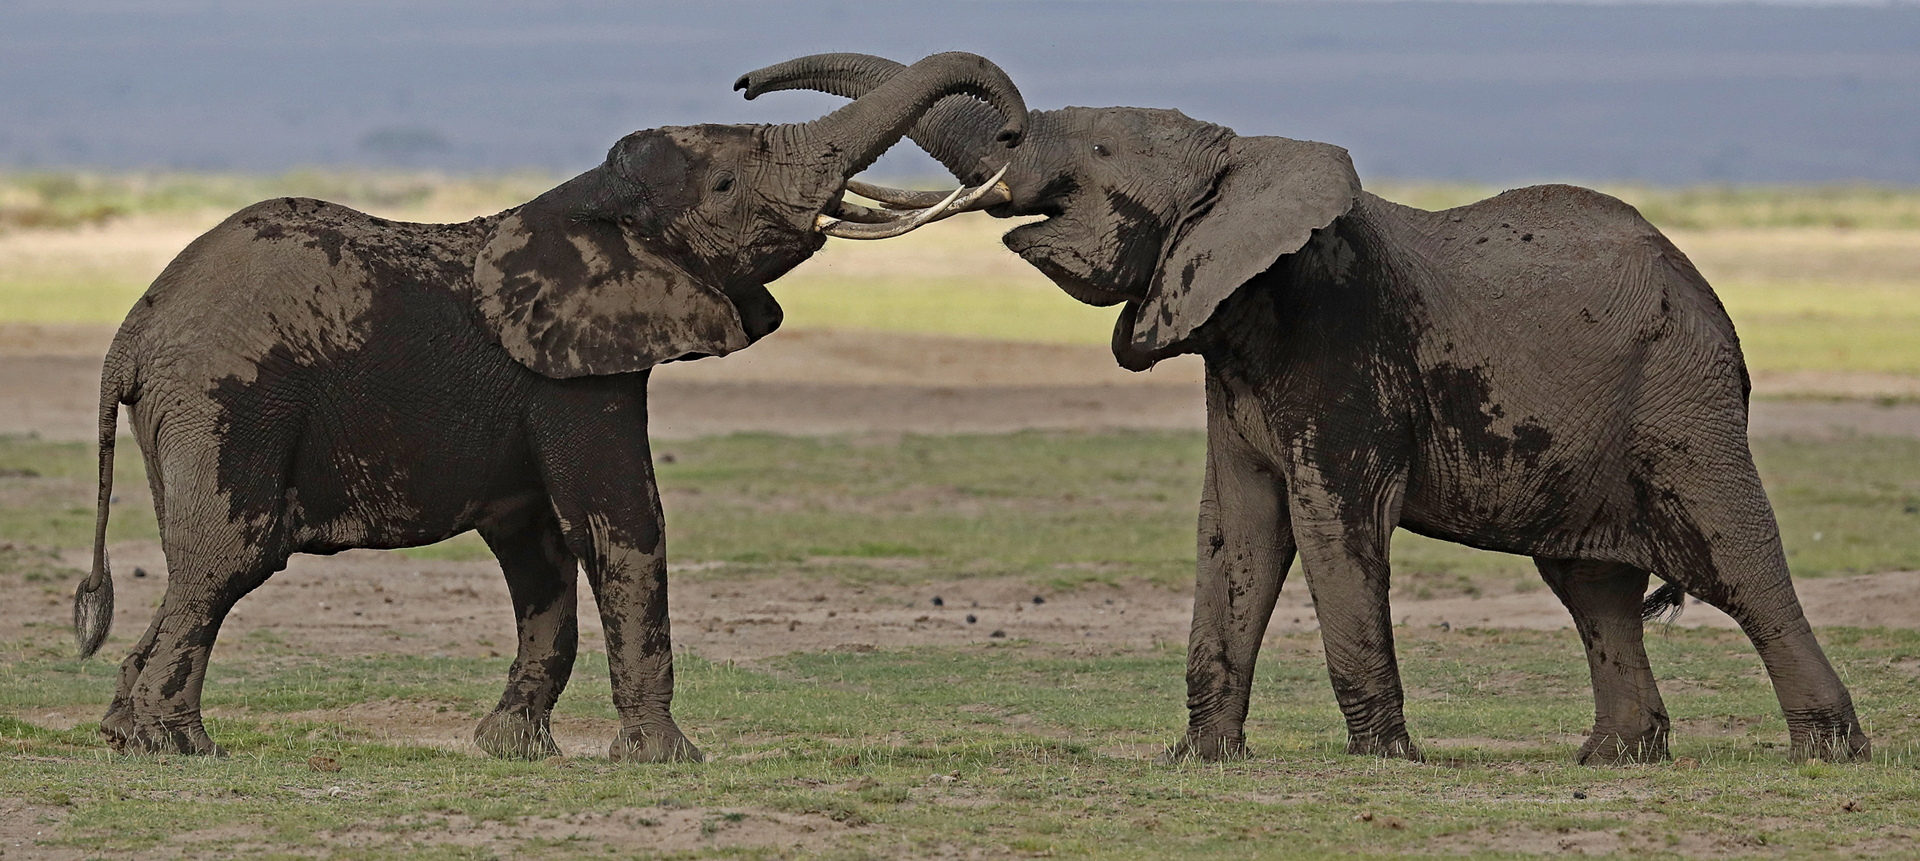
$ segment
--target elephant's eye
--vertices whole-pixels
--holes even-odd
[[[1094,155],[1101,158],[1105,158],[1110,156],[1111,152],[1107,146],[1103,144],[1094,144],[1092,148]]]
[[[733,175],[727,172],[723,172],[718,175],[713,184],[712,188],[715,193],[724,193],[728,191],[733,187],[734,181]]]

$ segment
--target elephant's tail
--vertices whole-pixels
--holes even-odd
[[[1685,593],[1678,585],[1668,582],[1647,596],[1643,604],[1641,616],[1644,622],[1661,621],[1669,624],[1678,619],[1684,607]]]
[[[113,470],[119,408],[122,402],[130,402],[135,383],[135,366],[121,339],[117,338],[103,364],[98,419],[98,489],[92,569],[75,590],[73,611],[75,635],[81,658],[89,657],[97,651],[110,631],[114,606],[114,593],[106,545],[107,528],[113,487]]]

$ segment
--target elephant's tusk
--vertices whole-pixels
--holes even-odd
[[[942,192],[905,190],[849,179],[846,184],[846,189],[866,198],[880,202],[891,209],[922,209],[932,206],[945,196]]]
[[[824,215],[816,216],[816,228],[830,236],[849,239],[882,239],[902,235],[938,218],[944,209],[958,199],[967,188],[957,188],[937,206],[926,208],[881,224],[861,224]]]
[[[899,212],[872,208],[842,201],[835,208],[831,216],[841,220],[858,223],[873,224],[890,223],[903,217]]]
[[[857,211],[843,213],[851,217],[838,217],[822,214],[816,217],[815,228],[831,236],[850,239],[881,239],[902,235],[926,224],[977,208],[976,204],[991,191],[1005,186],[1000,181],[1007,169],[1004,165],[997,174],[981,185],[970,189],[965,187],[957,188],[936,203],[921,209],[902,212],[899,217],[884,223],[861,223],[856,220],[864,213]],[[860,211],[873,212],[865,207],[858,207]]]
[[[940,192],[927,192],[904,190],[850,179],[846,184],[846,189],[863,197],[880,202],[889,209],[904,210],[908,209],[917,210],[936,205],[942,196]],[[1004,167],[992,178],[978,188],[992,187],[989,194],[975,201],[975,208],[985,208],[1010,201],[1012,196],[1010,189],[1005,183],[997,181],[1006,172]]]

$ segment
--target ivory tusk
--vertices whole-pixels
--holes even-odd
[[[831,236],[850,239],[879,239],[899,236],[932,222],[972,209],[991,192],[1005,192],[1006,186],[1000,181],[1009,167],[1004,166],[985,183],[970,189],[965,187],[957,188],[933,205],[903,213],[896,219],[883,223],[860,223],[859,218],[866,212],[875,212],[865,207],[858,207],[858,211],[842,213],[854,217],[835,217],[822,214],[816,218],[816,229]]]
[[[876,209],[843,201],[837,205],[832,215],[844,221],[873,224],[890,223],[905,216],[896,211]]]
[[[879,202],[892,209],[922,209],[933,205],[943,197],[942,192],[920,191],[911,191],[868,183],[862,181],[849,179],[846,183],[846,189],[866,198]]]
[[[937,205],[942,197],[941,192],[925,192],[904,190],[850,179],[845,186],[847,190],[866,198],[880,202],[889,209],[902,210],[910,209],[917,210]],[[1012,196],[1009,186],[999,180],[1007,170],[1005,166],[979,188],[991,187],[991,194],[979,201],[979,208],[996,205],[1010,201]]]
[[[881,239],[902,235],[938,218],[946,208],[959,198],[967,188],[957,188],[936,206],[923,209],[885,224],[859,224],[840,219],[833,219],[831,224],[821,222],[829,217],[823,215],[816,219],[816,226],[823,232],[836,237],[850,239]]]

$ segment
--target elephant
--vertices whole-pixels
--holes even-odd
[[[83,658],[98,650],[112,621],[112,585],[105,545],[118,408],[126,403],[146,465],[170,578],[151,625],[124,662],[100,731],[117,751],[224,755],[202,725],[201,694],[211,646],[228,611],[297,554],[418,546],[476,529],[501,564],[514,606],[519,644],[502,698],[476,729],[475,742],[492,756],[537,758],[556,754],[549,713],[569,678],[577,648],[576,564],[583,562],[601,614],[620,729],[609,750],[615,761],[701,760],[669,712],[674,685],[662,516],[646,431],[647,383],[652,365],[734,353],[777,329],[783,312],[765,286],[823,247],[828,232],[865,238],[931,221],[890,212],[850,226],[822,214],[842,202],[845,180],[871,164],[942,96],[978,98],[1008,119],[1001,142],[1017,145],[1028,113],[1014,84],[983,58],[959,52],[930,56],[865,97],[811,122],[780,125],[705,125],[639,130],[618,141],[599,165],[518,207],[460,224],[399,223],[315,199],[274,199],[245,208],[191,243],[162,272],[125,318],[104,360],[99,413],[99,493],[92,569],[75,592],[74,625]]]
[[[1217,760],[1247,755],[1244,728],[1258,651],[1279,591],[1296,556],[1303,563],[1351,753],[1421,758],[1407,728],[1389,604],[1389,539],[1395,528],[1478,548],[1529,556],[1570,615],[1587,654],[1595,701],[1595,722],[1575,758],[1591,765],[1667,758],[1671,725],[1643,646],[1645,618],[1692,595],[1737,619],[1762,659],[1788,723],[1792,758],[1865,759],[1871,751],[1849,694],[1822,651],[1801,609],[1747,440],[1749,380],[1731,318],[1687,256],[1624,201],[1569,184],[1526,187],[1443,212],[1407,208],[1364,191],[1346,150],[1325,143],[1246,135],[1166,109],[1072,107],[1030,114],[1024,146],[1010,155],[988,147],[991,117],[976,106],[948,98],[923,116],[908,135],[963,180],[1001,168],[1005,177],[974,204],[997,216],[1044,216],[1005,233],[1003,243],[1081,303],[1120,307],[1111,346],[1119,365],[1138,372],[1179,353],[1204,359],[1207,445],[1187,679],[1188,728],[1168,756]],[[809,55],[744,75],[734,86],[747,96],[802,87],[856,98],[892,79],[900,64],[861,54]],[[901,207],[925,196],[877,186],[855,191]],[[1667,583],[1647,597],[1650,574]]]

